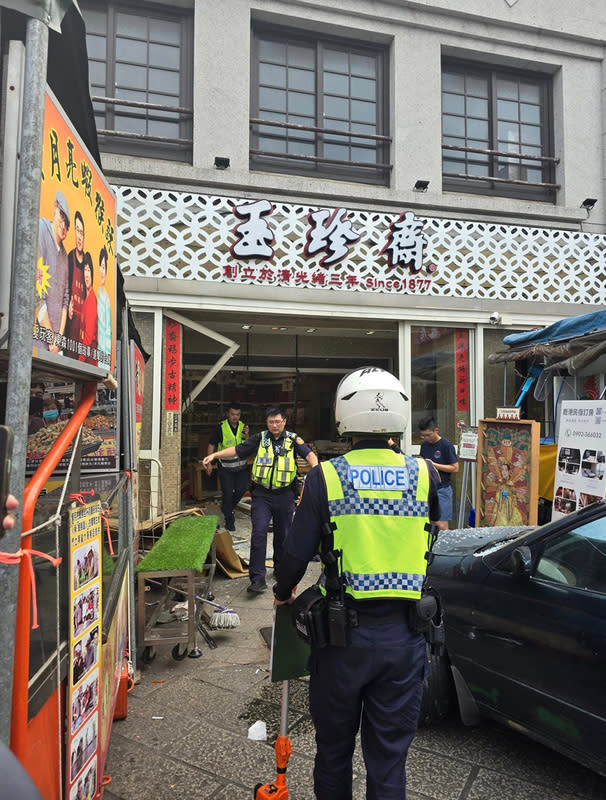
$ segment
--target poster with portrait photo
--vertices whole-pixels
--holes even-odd
[[[67,367],[92,376],[103,377],[114,370],[116,347],[116,202],[115,195],[70,121],[51,91],[47,89],[45,100],[38,252],[35,268],[35,311],[33,323],[33,354],[35,359]]]
[[[99,619],[100,607],[100,591],[98,583],[93,583],[78,594],[74,596],[73,603],[72,626],[72,634],[74,639],[77,639],[82,633]]]
[[[74,687],[94,668],[98,666],[99,657],[100,629],[98,625],[85,633],[83,637],[74,644],[72,650],[72,686]]]
[[[99,670],[95,669],[89,675],[72,693],[71,706],[71,733],[75,733],[85,720],[97,709],[99,698]]]
[[[93,755],[96,753],[98,744],[98,721],[95,715],[79,729],[77,733],[72,739],[70,749],[70,780],[73,782]]]
[[[91,541],[74,551],[72,570],[72,582],[73,590],[76,592],[93,580],[98,579],[99,575],[100,559],[100,541]]]
[[[69,796],[69,800],[93,800],[97,795],[97,761],[95,758],[86,768],[71,789]]]
[[[476,522],[477,527],[536,525],[538,513],[538,463],[540,436],[540,423],[529,420],[515,420],[486,419],[478,421],[478,440]]]

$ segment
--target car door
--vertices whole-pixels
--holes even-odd
[[[482,588],[480,602],[473,611],[470,637],[473,641],[474,671],[477,685],[476,700],[488,711],[508,718],[533,732],[535,736],[585,761],[590,753],[606,768],[606,757],[602,743],[606,720],[606,519],[599,519],[562,529],[532,543],[533,575],[524,582],[504,566],[491,572]]]

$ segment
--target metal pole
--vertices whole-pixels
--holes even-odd
[[[22,503],[25,483],[25,468],[32,352],[33,344],[32,329],[35,306],[35,266],[37,256],[44,108],[48,46],[48,27],[36,19],[29,19],[27,23],[24,80],[23,107],[13,269],[9,318],[9,353],[6,424],[14,430],[14,445],[10,481],[11,490]],[[0,565],[0,704],[0,740],[9,745],[12,705],[13,664],[18,583],[19,571],[13,566]],[[15,527],[2,538],[1,545],[5,552],[16,552],[20,547],[22,527],[20,512]]]
[[[458,522],[457,527],[460,529],[465,527],[465,516],[467,493],[469,470],[470,462],[465,460],[464,465],[461,489],[461,495],[459,505],[459,509]]]
[[[126,487],[126,491],[121,493],[120,514],[120,549],[124,546],[128,547],[129,575],[129,594],[128,598],[129,614],[129,657],[136,675],[137,656],[135,604],[134,559],[134,527],[135,521],[133,503],[133,480],[132,473],[137,470],[137,464],[135,460],[135,444],[131,437],[135,433],[131,421],[132,410],[130,404],[135,402],[135,398],[131,396],[131,378],[130,343],[128,335],[128,311],[126,306],[122,312],[121,369],[120,379],[122,384],[121,395],[122,422],[124,449],[124,459],[125,467],[131,474],[131,479]],[[121,531],[125,525],[125,534]]]

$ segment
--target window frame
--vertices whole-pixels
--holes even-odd
[[[389,49],[387,45],[362,43],[358,40],[336,37],[260,23],[253,22],[251,29],[251,62],[250,103],[251,115],[249,151],[259,150],[259,124],[251,121],[259,118],[259,91],[260,87],[259,70],[259,41],[265,37],[281,43],[310,46],[314,48],[315,104],[315,128],[323,128],[322,119],[324,91],[321,82],[323,63],[323,51],[328,47],[364,56],[372,55],[377,65],[375,102],[377,107],[376,122],[377,134],[387,140],[377,142],[375,162],[368,167],[359,167],[352,164],[337,164],[321,162],[310,162],[285,155],[272,157],[249,152],[249,165],[251,170],[266,171],[284,174],[294,174],[304,177],[338,180],[389,186],[391,181],[391,164],[382,169],[375,164],[388,164],[391,150],[389,111]],[[322,132],[317,132],[313,140],[315,156],[324,157]],[[344,137],[344,145],[355,145],[356,139]]]
[[[132,14],[146,21],[152,19],[180,24],[179,62],[179,104],[176,108],[191,109],[189,113],[182,112],[179,116],[179,138],[187,143],[164,142],[146,138],[138,133],[133,133],[132,137],[98,134],[99,148],[105,152],[141,157],[191,162],[193,157],[193,15],[190,9],[172,9],[165,6],[143,7],[134,3],[108,1],[101,6],[94,0],[80,0],[84,19],[87,9],[105,13],[106,27],[105,36],[106,48],[105,61],[89,56],[89,61],[105,64],[105,88],[103,96],[115,99],[117,20],[118,13]],[[94,102],[93,107],[96,113],[105,114],[105,126],[101,129],[122,133],[115,126],[115,119],[117,115],[143,119],[147,121],[154,116],[154,110],[141,110],[126,105]],[[149,62],[144,67],[148,74],[150,67]],[[95,91],[91,88],[91,96],[97,96]],[[103,111],[98,110],[103,104]]]
[[[445,192],[469,193],[516,199],[534,200],[555,203],[559,186],[556,182],[557,160],[554,154],[553,82],[551,74],[526,70],[451,57],[443,56],[441,62],[440,112],[442,152],[442,187]],[[498,127],[496,82],[500,79],[522,81],[534,84],[539,88],[541,95],[540,106],[542,115],[540,148],[542,156],[553,160],[543,162],[543,181],[534,183],[522,184],[496,181],[499,157],[495,155],[489,156],[490,177],[484,179],[464,178],[449,176],[444,172],[444,159],[450,151],[444,148],[444,112],[443,108],[444,88],[444,74],[448,69],[472,73],[487,80],[489,86],[488,109],[488,122],[489,150],[498,151]],[[466,111],[462,119],[468,120],[469,116]],[[542,187],[541,183],[555,184]],[[464,161],[461,165],[468,169]]]

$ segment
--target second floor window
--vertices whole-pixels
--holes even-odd
[[[389,140],[387,136],[385,56],[384,51],[345,42],[302,37],[271,31],[257,30],[253,38],[251,141],[251,164],[253,168],[383,184],[389,183]]]
[[[86,26],[91,90],[100,145],[102,150],[155,157],[187,160],[191,158],[192,121],[191,104],[191,16],[159,11],[150,12],[133,6],[96,2],[89,5],[82,3],[82,11]]]
[[[483,68],[478,65],[445,61],[442,67],[442,143],[443,185],[445,190],[485,193],[502,196],[554,201],[557,188],[555,181],[556,160],[553,156],[553,142],[550,100],[550,79],[546,76],[510,71]]]

